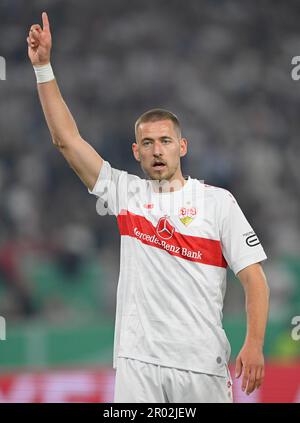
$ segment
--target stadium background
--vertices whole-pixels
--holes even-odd
[[[133,124],[141,113],[153,107],[164,107],[177,114],[181,122],[184,136],[189,139],[189,153],[183,162],[184,173],[230,190],[237,198],[249,221],[253,224],[269,258],[264,267],[271,288],[270,315],[265,344],[267,367],[264,387],[247,398],[235,388],[235,400],[241,402],[300,402],[300,342],[292,339],[292,317],[300,315],[300,266],[299,219],[300,211],[299,132],[300,81],[291,79],[291,58],[300,54],[299,5],[296,1],[188,1],[172,0],[132,1],[0,0],[0,55],[6,59],[6,81],[0,81],[0,190],[0,315],[6,318],[6,341],[0,341],[0,402],[95,401],[111,401],[113,390],[112,354],[116,291],[119,265],[119,238],[114,217],[99,217],[96,212],[96,202],[53,146],[38,102],[33,71],[27,55],[26,35],[31,24],[40,22],[42,10],[48,11],[53,35],[52,64],[63,95],[76,120],[82,135],[112,165],[143,176],[132,156]],[[224,311],[224,326],[232,346],[232,364],[242,344],[245,331],[244,295],[239,281],[229,272]]]

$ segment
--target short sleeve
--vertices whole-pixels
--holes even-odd
[[[112,168],[109,162],[104,160],[95,185],[92,190],[88,189],[88,192],[98,197],[99,199],[97,203],[97,211],[99,215],[108,213],[117,216],[123,209],[127,209],[129,189],[133,187],[134,182],[139,178],[137,176],[128,174],[128,172]]]
[[[239,271],[252,264],[258,263],[266,259],[267,257],[263,248],[256,234],[243,213],[233,195],[228,190],[222,190],[224,195],[220,209],[220,237],[223,255],[225,258],[229,266],[236,275]]]
[[[120,197],[123,190],[123,193],[127,186],[127,172],[122,170],[112,168],[110,164],[104,159],[96,183],[92,190],[88,189],[89,193],[94,195],[99,198],[100,204],[97,210],[99,214],[104,214],[108,212],[116,216],[119,214],[121,207],[121,199]],[[103,210],[100,210],[101,206]]]

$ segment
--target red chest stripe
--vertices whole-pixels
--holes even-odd
[[[227,262],[223,256],[220,241],[194,236],[182,234],[176,231],[170,222],[161,218],[156,227],[143,216],[137,215],[123,209],[117,218],[119,230],[121,236],[125,235],[130,236],[139,240],[143,243],[164,250],[170,254],[188,260],[214,266],[226,268]]]

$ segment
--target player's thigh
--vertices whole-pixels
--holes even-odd
[[[230,376],[226,377],[222,377],[203,373],[173,369],[169,369],[169,380],[167,392],[170,402],[179,402],[186,403],[190,402],[197,403],[232,403],[232,384]]]
[[[137,403],[165,402],[161,385],[160,380],[159,367],[153,364],[147,363],[141,361],[123,357],[118,357],[115,381],[114,403],[128,402]]]
[[[191,402],[212,403],[233,403],[232,388],[232,384],[231,380],[226,377],[217,376],[213,375],[190,372],[191,374],[192,385],[191,394]]]

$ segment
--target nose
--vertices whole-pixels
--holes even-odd
[[[157,158],[158,157],[162,155],[161,148],[161,146],[159,142],[155,141],[153,144],[153,156]]]

